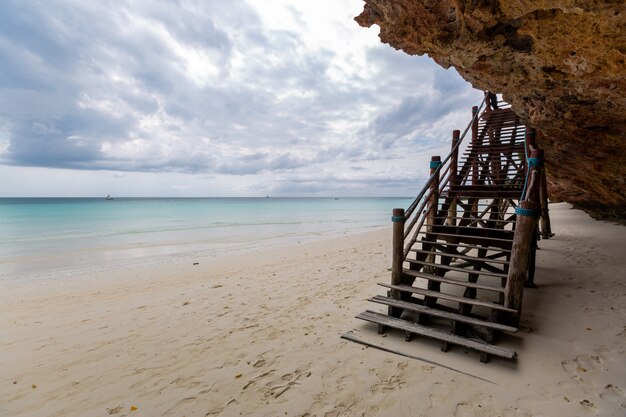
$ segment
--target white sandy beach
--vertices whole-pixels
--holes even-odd
[[[168,256],[53,273],[33,279],[2,280],[0,362],[0,416],[23,417],[54,416],[431,416],[625,416],[626,407],[626,228],[593,220],[565,204],[550,205],[555,238],[540,242],[536,280],[540,288],[526,291],[521,332],[502,341],[518,351],[517,361],[493,359],[487,364],[479,363],[478,354],[457,348],[441,353],[438,343],[416,339],[408,344],[400,333],[378,336],[375,326],[353,318],[364,309],[382,309],[364,300],[383,291],[376,283],[389,281],[391,227],[378,231],[228,257]],[[340,339],[348,330],[358,337],[475,375],[480,379],[422,361],[396,355]]]

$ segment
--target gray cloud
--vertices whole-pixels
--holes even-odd
[[[452,71],[444,71],[426,58],[411,57],[378,43],[360,46],[368,62],[358,67],[358,56],[346,57],[347,50],[331,44],[313,47],[303,33],[293,29],[268,27],[255,9],[243,2],[166,2],[152,3],[116,2],[89,2],[37,3],[30,1],[5,1],[0,19],[0,95],[0,120],[8,134],[8,146],[0,156],[1,164],[93,170],[193,173],[250,176],[265,173],[291,173],[280,186],[284,192],[315,192],[316,187],[347,189],[401,187],[397,182],[380,180],[372,173],[371,163],[409,157],[420,146],[430,146],[448,138],[449,127],[433,128],[440,121],[453,118],[480,97]],[[288,11],[301,28],[306,25],[307,19],[292,5]],[[339,162],[347,162],[343,169],[360,178],[345,179],[338,170]],[[332,172],[322,184],[318,180],[320,171]],[[345,30],[364,31],[351,21]]]

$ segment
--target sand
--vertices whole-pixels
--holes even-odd
[[[66,270],[1,282],[0,416],[384,416],[626,416],[626,228],[593,220],[564,204],[551,205],[554,239],[540,242],[536,280],[540,288],[526,291],[521,332],[502,341],[519,352],[516,361],[493,359],[487,364],[479,363],[478,354],[455,348],[444,354],[437,343],[419,338],[407,344],[400,333],[377,336],[375,326],[353,318],[364,309],[382,309],[364,300],[383,291],[376,283],[389,280],[390,228],[294,246],[214,258],[191,255],[152,258]],[[366,340],[463,371],[480,379],[436,365],[367,347],[339,338],[345,331]]]

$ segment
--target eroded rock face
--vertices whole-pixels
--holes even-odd
[[[626,2],[602,0],[365,0],[364,12],[355,19],[362,26],[379,25],[381,41],[410,54],[427,54],[445,69],[452,66],[476,88],[501,93],[526,122],[540,131],[539,145],[545,149],[551,197],[571,202],[601,218],[626,219]]]

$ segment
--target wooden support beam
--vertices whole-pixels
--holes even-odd
[[[536,229],[538,213],[539,176],[540,162],[536,161],[542,154],[537,150],[532,150],[528,166],[530,171],[528,186],[524,200],[520,202],[516,210],[517,218],[516,228],[514,233],[509,270],[504,297],[504,305],[508,308],[517,310],[517,314],[512,319],[512,323],[518,323],[521,312],[523,291],[527,276],[533,241],[536,237]]]
[[[545,166],[541,169],[541,174],[540,181],[541,179],[540,196],[541,213],[540,222],[541,237],[545,239],[548,239],[554,236],[551,229],[551,224],[549,215],[548,200],[547,180],[546,175],[546,170]]]
[[[478,130],[478,119],[477,115],[478,111],[478,107],[473,105],[472,110],[472,115],[473,121],[471,127],[471,131],[472,137],[471,144],[472,148],[479,145]],[[472,163],[472,184],[474,185],[478,183],[478,162],[476,158],[473,158]]]
[[[372,311],[366,311],[357,315],[356,318],[375,323],[383,324],[387,326],[411,332],[420,335],[448,342],[452,344],[466,347],[474,350],[509,359],[513,358],[517,355],[515,351],[502,347],[490,345],[483,342],[471,339],[463,338],[431,328],[402,320],[391,318]]]
[[[457,173],[458,169],[458,158],[459,152],[458,145],[460,137],[460,130],[454,130],[452,134],[452,141],[451,148],[452,150],[450,158],[450,186],[458,186],[458,177]]]
[[[431,196],[428,205],[427,213],[426,230],[429,232],[435,228],[437,223],[439,191],[440,181],[440,176],[441,156],[432,156],[430,163],[430,172],[432,180],[430,186]],[[425,261],[428,266],[423,267],[424,272],[434,275],[438,272],[436,266],[432,266],[435,261],[435,255],[428,255]],[[428,281],[428,289],[434,291],[439,291],[440,287],[440,282],[432,281]],[[437,300],[430,297],[426,299],[426,305],[434,304]]]
[[[401,285],[402,283],[404,255],[404,226],[406,221],[404,209],[400,208],[394,208],[392,214],[393,231],[392,242],[392,252],[391,281],[392,285]],[[391,307],[389,313],[392,317],[399,317],[402,311]],[[390,296],[395,299],[401,299],[401,293],[392,289],[390,292]]]

